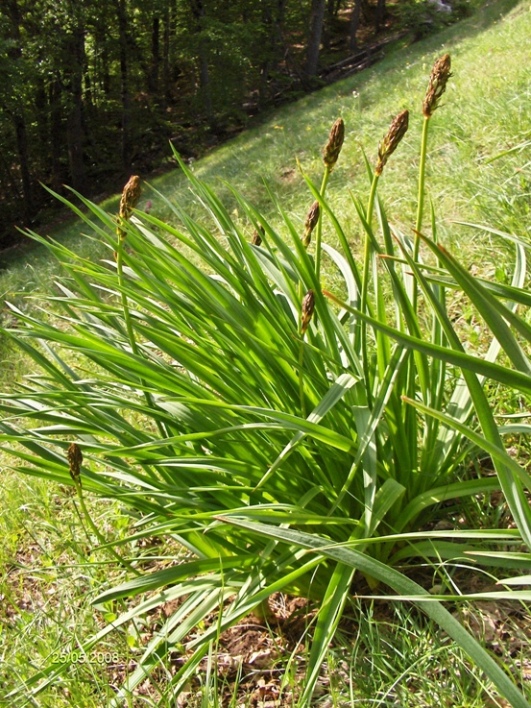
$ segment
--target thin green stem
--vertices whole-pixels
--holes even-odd
[[[112,546],[107,545],[107,541],[95,524],[85,503],[81,484],[80,480],[75,480],[75,485],[82,513],[86,521],[102,546],[105,546],[114,559],[118,561],[123,566],[138,576],[142,575],[138,570],[133,567],[132,564],[117,553]]]
[[[321,213],[318,220],[315,245],[315,270],[318,282],[320,280],[321,260],[322,225],[322,213]],[[324,197],[330,174],[331,170],[327,165],[325,169],[320,190],[320,195],[322,199]]]
[[[425,175],[427,148],[429,121],[429,117],[424,117],[421,141],[421,146],[419,166],[418,192],[417,205],[417,215],[416,220],[413,257],[415,261],[418,259],[419,246],[420,242],[419,235],[421,231],[423,218],[425,195]]]
[[[125,325],[128,338],[133,354],[138,355],[138,348],[134,334],[127,296],[124,289],[123,258],[123,239],[120,238],[116,254],[117,272],[121,297]]]
[[[413,259],[416,263],[419,257],[420,235],[422,228],[425,197],[426,163],[428,135],[429,117],[424,116],[421,139],[419,166],[417,206],[417,212],[415,226],[413,253]],[[405,426],[409,439],[408,444],[410,450],[416,450],[418,443],[418,421],[416,416],[412,416],[410,412],[406,410],[405,415]],[[416,390],[418,385],[416,367],[412,366],[408,368],[408,380],[406,386],[409,397],[414,398]],[[418,289],[416,280],[413,275],[408,277],[412,277],[412,287],[411,294],[412,310],[416,315],[418,308]],[[423,400],[429,395],[429,386],[423,386],[421,382]],[[417,483],[413,479],[412,484]],[[415,358],[419,355],[415,353]]]
[[[421,145],[419,163],[418,191],[417,202],[417,212],[414,237],[413,259],[416,263],[419,257],[420,239],[420,234],[422,230],[425,196],[426,166],[429,120],[429,116],[424,116],[421,140]],[[412,294],[412,308],[414,313],[417,314],[418,304],[418,290],[416,281],[413,277]],[[416,436],[416,417],[412,416],[408,412],[409,424],[408,428],[411,432],[411,444],[415,444]],[[411,368],[410,373],[408,387],[408,395],[413,398],[417,384],[415,380],[415,371]],[[428,389],[423,387],[423,392],[424,398],[428,393]]]
[[[299,368],[299,395],[300,403],[301,417],[305,418],[306,417],[304,397],[304,376],[303,371],[304,349],[304,342],[302,338],[299,347],[299,358],[298,362]]]
[[[363,267],[361,297],[360,302],[360,310],[365,313],[368,311],[368,292],[370,276],[370,268],[373,250],[371,240],[372,217],[379,178],[379,174],[374,173],[371,186],[367,208],[366,216],[367,226],[365,237],[364,258]],[[371,398],[367,344],[367,324],[361,321],[359,324],[360,341],[359,339],[365,378],[368,401],[370,402]]]
[[[119,241],[116,254],[117,270],[118,279],[125,325],[128,338],[132,353],[137,356],[140,354],[138,346],[136,342],[127,296],[124,287],[123,258],[123,238],[119,238]],[[145,382],[141,377],[140,381],[144,390],[144,395],[146,402],[151,409],[155,410],[155,404],[152,396],[145,388]],[[162,437],[169,437],[169,434],[164,425],[158,420],[156,420],[157,427]]]
[[[361,311],[365,312],[367,307],[368,293],[368,288],[370,273],[370,265],[372,248],[371,247],[371,235],[367,230],[365,240],[362,283],[361,300]],[[366,218],[369,231],[372,224],[372,217],[377,187],[379,179],[379,175],[374,173],[367,207]]]

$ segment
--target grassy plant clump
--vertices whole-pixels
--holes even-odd
[[[517,573],[530,562],[523,548],[531,546],[530,475],[504,450],[503,435],[528,431],[524,424],[499,428],[482,385],[488,378],[526,394],[531,391],[531,366],[524,350],[531,331],[521,308],[531,304],[524,286],[526,245],[512,237],[516,263],[510,286],[476,279],[439,243],[434,209],[425,217],[425,166],[431,117],[450,79],[450,58],[447,54],[435,63],[421,112],[400,111],[380,143],[374,164],[367,160],[368,198],[351,197],[364,241],[362,259],[351,252],[350,237],[327,201],[328,176],[341,156],[345,125],[336,120],[323,153],[323,178],[319,186],[305,177],[313,202],[301,231],[283,212],[283,228],[277,229],[236,190],[232,194],[248,225],[229,212],[211,188],[180,162],[195,200],[210,220],[210,228],[168,200],[175,226],[132,208],[138,200],[138,179],[126,187],[118,220],[85,199],[84,218],[108,249],[109,259],[94,263],[54,241],[48,246],[63,264],[67,275],[57,285],[55,319],[11,308],[18,321],[3,331],[39,368],[18,389],[1,397],[0,442],[21,471],[75,487],[81,502],[85,491],[122,502],[134,521],[129,537],[109,547],[132,576],[124,584],[103,588],[94,604],[112,614],[122,600],[131,604],[82,648],[86,651],[162,604],[173,608],[116,694],[116,701],[125,700],[148,675],[165,673],[165,697],[181,694],[204,657],[210,657],[222,632],[253,611],[267,621],[270,597],[279,592],[306,598],[317,607],[299,705],[309,705],[328,649],[359,575],[372,591],[413,601],[459,645],[515,707],[529,705],[507,674],[441,603],[457,596],[432,593],[412,579],[409,569],[419,562],[457,564],[471,558],[489,563],[495,546],[504,543],[503,566]],[[389,160],[400,160],[400,144],[411,121],[424,119],[419,165],[417,221],[408,235],[394,229],[377,194]],[[468,499],[502,491],[516,528],[441,530],[436,525]],[[467,352],[446,309],[452,293],[461,292],[474,307],[492,341],[484,358]],[[176,540],[190,555],[161,570],[146,565],[130,549],[141,538]],[[45,668],[25,684],[33,695],[57,681],[68,667],[66,663]],[[493,461],[495,475],[469,465],[483,449]],[[333,248],[323,240],[323,222],[331,228],[342,249]],[[338,273],[331,286],[321,267],[324,255]],[[490,595],[529,600],[529,593],[509,589]],[[103,551],[105,539],[96,528],[94,533]],[[495,363],[502,348],[507,365]]]

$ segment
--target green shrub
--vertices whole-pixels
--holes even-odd
[[[324,177],[320,188],[307,179],[313,202],[302,232],[286,217],[280,234],[238,193],[233,194],[250,227],[245,233],[210,188],[180,163],[206,219],[194,220],[176,204],[170,204],[178,227],[133,210],[136,196],[124,191],[118,221],[84,198],[90,217],[78,212],[109,248],[109,260],[94,264],[55,242],[48,247],[65,265],[67,277],[58,285],[57,312],[36,317],[13,308],[19,323],[5,332],[33,359],[40,370],[0,401],[5,417],[0,425],[2,448],[20,460],[19,471],[74,485],[82,501],[84,491],[120,500],[135,519],[130,536],[113,553],[135,576],[122,586],[103,589],[95,604],[112,610],[117,599],[143,597],[85,645],[85,649],[161,604],[177,599],[175,611],[152,639],[116,699],[122,699],[179,645],[189,650],[167,689],[178,695],[221,631],[252,611],[267,615],[269,595],[279,591],[315,599],[319,607],[300,705],[309,705],[325,654],[350,596],[354,573],[361,572],[372,586],[386,586],[417,604],[465,649],[514,706],[528,705],[506,674],[435,598],[396,567],[413,558],[451,561],[490,550],[495,542],[531,546],[531,514],[523,488],[531,489],[529,475],[503,450],[502,433],[495,421],[481,383],[486,376],[527,393],[531,390],[531,368],[519,339],[529,340],[531,330],[516,306],[531,304],[524,286],[525,248],[515,240],[515,270],[510,287],[476,280],[438,244],[433,213],[429,238],[423,234],[424,170],[429,123],[451,73],[447,54],[434,66],[423,108],[424,122],[419,173],[419,210],[413,239],[394,231],[377,196],[377,184],[409,124],[407,110],[397,116],[380,145],[374,171],[367,165],[371,186],[367,206],[352,198],[366,240],[361,263],[350,250],[349,238],[325,199],[328,178],[340,154],[345,126],[337,120],[324,152]],[[518,527],[513,530],[429,531],[446,514],[440,503],[502,489]],[[466,353],[446,309],[448,290],[466,292],[493,336],[485,357]],[[190,551],[191,559],[159,571],[143,567],[141,556],[126,556],[129,543],[143,537],[173,539]],[[468,464],[481,447],[493,458],[496,476],[466,476]],[[36,694],[56,679],[67,666],[50,665],[24,688]],[[321,269],[325,253],[343,283],[323,289]],[[322,242],[324,221],[335,231],[342,253]],[[506,567],[521,569],[521,555],[505,553]],[[493,363],[502,347],[512,367]],[[498,596],[527,597],[526,593],[501,591]],[[218,621],[202,624],[216,612]]]

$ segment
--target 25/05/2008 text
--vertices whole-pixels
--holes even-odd
[[[96,651],[87,653],[80,651],[65,652],[60,650],[53,652],[51,657],[52,663],[67,664],[115,664],[119,662],[120,658],[118,652],[112,652]]]

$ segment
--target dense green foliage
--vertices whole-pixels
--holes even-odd
[[[250,0],[204,2],[200,0],[129,0],[66,2],[7,0],[0,5],[0,245],[16,237],[12,224],[27,225],[50,201],[40,182],[60,191],[65,183],[87,195],[114,189],[131,169],[144,175],[166,161],[169,139],[185,157],[194,155],[243,127],[249,115],[312,86],[310,78],[317,73],[320,47],[324,46],[330,62],[350,53],[348,37],[357,31],[349,19],[358,3],[329,2],[325,13],[325,1]],[[386,4],[378,2],[378,13],[369,0],[364,0],[359,22],[372,27],[379,16],[382,27]],[[406,21],[413,24],[425,15],[424,3],[410,2]],[[456,3],[453,20],[462,14],[463,4]],[[314,48],[312,62],[308,57],[312,43]]]
[[[400,112],[381,142],[374,170],[367,164],[369,199],[353,198],[352,206],[364,235],[363,257],[353,255],[341,221],[328,205],[326,189],[342,143],[342,130],[336,122],[325,152],[324,176],[320,187],[306,179],[314,204],[301,231],[284,213],[278,230],[238,192],[233,195],[244,218],[235,219],[213,192],[181,163],[197,204],[205,211],[209,226],[170,202],[177,227],[140,212],[128,222],[129,210],[122,204],[117,244],[115,219],[84,199],[90,215],[84,217],[109,250],[107,263],[93,263],[55,242],[50,248],[66,266],[67,277],[60,286],[58,322],[13,308],[19,323],[4,331],[42,370],[3,398],[2,445],[21,462],[19,470],[75,486],[81,502],[85,490],[122,501],[137,521],[123,547],[144,536],[175,539],[194,555],[190,560],[161,571],[144,570],[140,555],[122,558],[136,578],[102,593],[96,603],[110,611],[116,601],[148,593],[147,598],[115,619],[85,648],[161,603],[179,599],[177,607],[147,647],[121,694],[123,698],[183,641],[190,651],[167,687],[168,696],[179,694],[222,630],[253,610],[267,614],[267,598],[279,589],[320,601],[301,704],[308,706],[327,648],[349,599],[355,572],[363,573],[371,587],[387,586],[416,603],[457,641],[515,707],[528,705],[504,672],[444,607],[398,567],[429,558],[456,563],[471,555],[479,560],[503,538],[505,567],[517,572],[528,566],[528,556],[517,551],[531,546],[530,476],[504,449],[503,435],[528,431],[527,425],[499,427],[482,386],[487,378],[527,395],[531,392],[531,366],[525,353],[531,337],[527,316],[530,299],[525,287],[525,242],[512,237],[515,264],[511,285],[475,278],[438,243],[436,220],[424,218],[425,167],[428,126],[449,77],[447,56],[432,77],[424,108],[422,139],[418,185],[419,203],[413,241],[391,226],[376,191],[389,159],[397,160],[408,123],[407,111]],[[441,502],[488,494],[502,491],[516,523],[516,529],[432,531],[432,525],[449,514]],[[448,298],[458,290],[478,313],[491,342],[484,357],[466,351],[448,309]],[[322,289],[321,250],[330,257],[340,275],[336,285]],[[25,687],[39,690],[57,679],[67,666],[49,666]],[[483,449],[492,457],[496,475],[486,475],[468,464]],[[337,250],[322,242],[322,222],[330,223],[341,248]],[[528,598],[530,594],[504,591],[490,597]],[[217,621],[204,627],[202,623],[218,611]],[[502,349],[507,365],[494,363]]]

